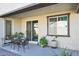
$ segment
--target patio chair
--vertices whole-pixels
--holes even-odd
[[[18,39],[14,38],[12,39],[11,40],[10,44],[12,49],[13,46],[14,50],[16,45],[16,40]]]
[[[14,43],[15,46],[13,47],[17,46],[18,48],[18,52],[20,47],[21,49],[22,41],[20,40],[15,40]]]
[[[22,45],[23,50],[24,52],[26,48],[26,44],[29,50],[29,44],[28,46],[29,42],[29,40],[28,42],[25,38],[25,40],[20,40],[17,42],[18,48],[18,52]]]
[[[22,46],[25,51],[26,45],[27,45],[28,50],[29,48],[29,42],[26,38],[22,43]]]
[[[26,47],[27,44],[28,46],[29,41],[28,41],[25,39],[17,39],[13,41],[12,42],[14,46],[14,50],[16,45],[18,48],[18,52],[21,47],[22,47],[24,51]],[[29,46],[28,47],[29,49]]]

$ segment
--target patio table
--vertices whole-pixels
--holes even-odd
[[[19,52],[19,48],[22,46],[24,50],[25,48],[25,47],[28,43],[28,41],[24,39],[17,39],[13,41],[14,46],[14,50],[16,45],[17,45],[18,49]]]

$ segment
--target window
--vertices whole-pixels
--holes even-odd
[[[47,24],[48,28],[47,26],[48,32],[47,34],[49,35],[58,36],[69,36],[69,14],[63,14],[65,15],[52,16],[48,16],[48,26]]]

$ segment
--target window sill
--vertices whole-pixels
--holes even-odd
[[[52,36],[63,37],[70,37],[70,35],[51,35],[47,34],[47,36]]]

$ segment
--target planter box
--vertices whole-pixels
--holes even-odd
[[[4,43],[8,43],[12,41],[10,40],[5,40]]]

